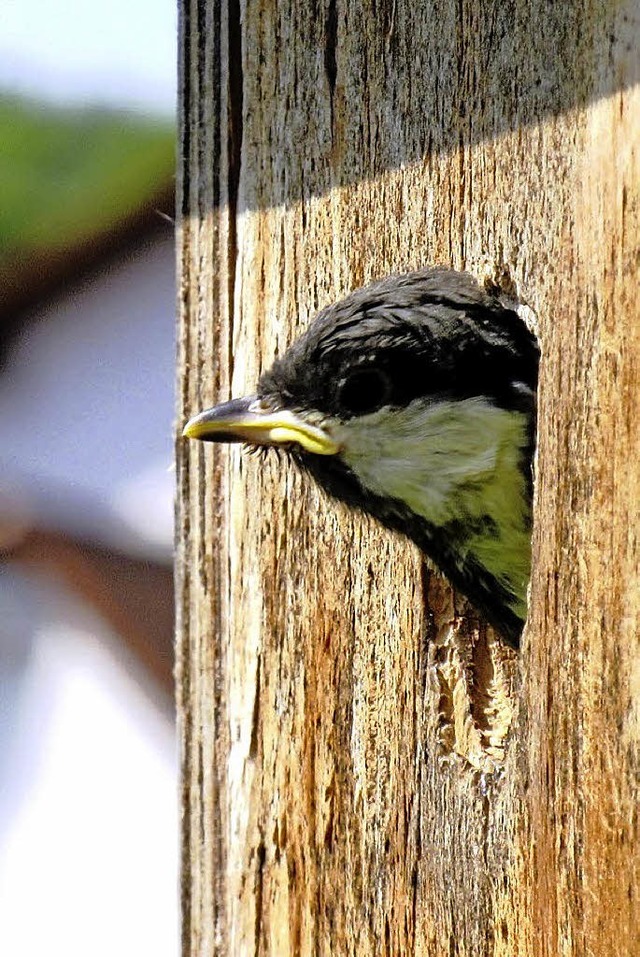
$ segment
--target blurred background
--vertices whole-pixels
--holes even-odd
[[[112,0],[106,7],[81,0],[4,0],[0,46],[0,953],[17,957],[41,955],[173,955],[178,952],[177,833],[177,763],[172,700],[172,557],[175,280],[173,239],[176,0]]]

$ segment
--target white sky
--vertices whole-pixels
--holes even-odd
[[[96,3],[91,0],[2,0],[0,36],[0,89],[11,90],[64,103],[97,103],[172,115],[175,105],[177,29],[177,0],[111,0],[107,3]]]

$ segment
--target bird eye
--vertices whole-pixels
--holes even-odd
[[[376,411],[386,403],[391,396],[391,382],[386,373],[377,368],[367,368],[357,370],[346,377],[339,386],[338,395],[338,400],[341,410],[352,415],[360,415]]]

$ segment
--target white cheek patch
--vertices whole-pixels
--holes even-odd
[[[516,609],[524,601],[529,573],[530,535],[527,524],[525,480],[520,467],[521,450],[526,444],[527,417],[522,413],[500,409],[483,397],[475,397],[462,400],[433,403],[417,400],[402,409],[384,408],[374,413],[332,425],[332,436],[342,447],[341,455],[363,485],[373,493],[401,500],[414,512],[436,526],[442,526],[454,519],[471,522],[489,514],[498,532],[490,538],[478,535],[468,540],[467,547],[488,569],[518,596]]]

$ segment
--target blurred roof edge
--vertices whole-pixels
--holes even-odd
[[[32,259],[13,258],[0,263],[0,349],[16,330],[25,316],[45,301],[54,297],[73,283],[121,258],[127,250],[137,247],[145,239],[164,234],[174,227],[175,184],[172,178],[160,183],[149,192],[137,208],[130,209],[117,221],[88,237],[84,236],[62,248],[42,250]]]

